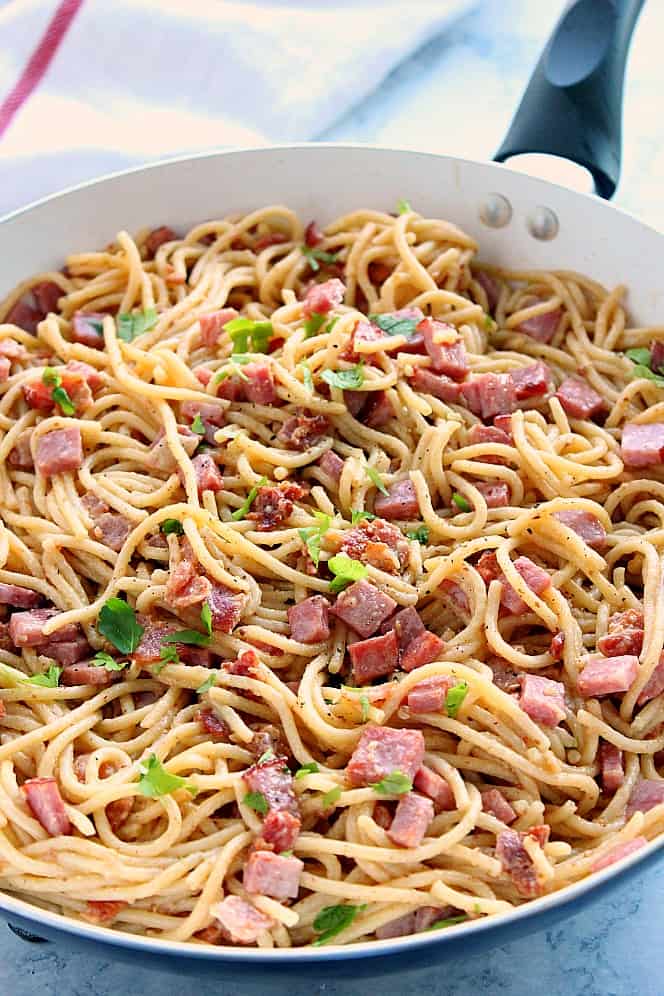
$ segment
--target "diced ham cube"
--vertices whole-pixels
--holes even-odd
[[[192,371],[196,377],[203,386],[207,386],[210,382],[213,376],[212,371],[207,367],[202,365],[192,369]]]
[[[221,719],[212,708],[206,708],[199,711],[197,715],[198,722],[206,733],[213,737],[227,741],[230,735],[230,729],[226,723]]]
[[[326,434],[329,428],[327,417],[320,415],[310,416],[303,412],[297,414],[288,418],[282,425],[277,434],[277,439],[291,449],[303,451],[317,444],[322,436]]]
[[[607,540],[607,534],[599,519],[591,513],[583,510],[570,509],[554,513],[553,517],[579,535],[587,545],[597,550],[601,550],[605,548]]]
[[[27,588],[0,582],[0,604],[24,609],[36,608],[41,603],[41,595],[37,592]]]
[[[395,601],[366,580],[362,579],[353,584],[340,593],[335,604],[330,610],[339,618],[362,637],[366,638],[373,635],[384,620],[393,613],[397,606]]]
[[[482,495],[489,509],[508,506],[510,499],[510,493],[508,484],[504,482],[474,482],[476,488]]]
[[[498,302],[499,294],[499,288],[495,279],[484,271],[480,270],[474,273],[475,278],[483,289],[486,295],[489,312],[493,313]]]
[[[44,316],[51,312],[55,312],[59,311],[58,302],[64,293],[61,287],[57,284],[51,281],[43,281],[33,286],[32,291],[38,308]]]
[[[50,836],[67,835],[71,833],[71,825],[55,778],[49,777],[28,779],[21,787],[28,806],[35,817]]]
[[[449,343],[437,342],[437,336],[442,332],[449,341],[450,333],[455,333],[454,326],[425,317],[417,326],[417,330],[422,332],[426,350],[430,357],[432,368],[436,373],[448,376],[455,380],[463,380],[469,369],[464,343],[460,341]]]
[[[179,467],[171,449],[165,434],[162,429],[155,438],[148,452],[148,459],[151,467],[171,474]],[[199,436],[191,430],[188,426],[178,425],[177,429],[179,440],[188,456],[192,457],[201,440]]]
[[[517,407],[516,391],[513,379],[509,374],[486,373],[477,375],[462,384],[460,391],[462,402],[475,414],[479,416],[485,421],[502,414],[511,414]]]
[[[167,605],[177,611],[202,603],[207,599],[211,588],[210,581],[197,570],[198,565],[187,557],[183,557],[170,571],[164,594],[164,598]]]
[[[514,369],[509,372],[513,383],[517,402],[533,397],[542,397],[552,392],[554,386],[551,372],[547,365],[541,361],[536,363]]]
[[[49,642],[66,642],[76,639],[79,633],[78,626],[74,624],[69,624],[55,631],[48,636],[44,635],[44,624],[58,614],[56,609],[36,609],[31,611],[17,612],[12,614],[9,624],[9,635],[12,642],[16,647],[39,646]]]
[[[68,373],[77,378],[80,377],[90,388],[93,392],[100,388],[104,383],[104,379],[100,371],[90,364],[82,361],[74,360],[69,360],[66,365],[63,374],[63,385],[69,390],[72,395],[72,400],[76,401],[74,394],[75,389],[72,382],[68,382]]]
[[[644,626],[643,611],[630,609],[623,612],[613,614],[609,620],[608,632],[597,640],[597,650],[608,657],[619,656],[627,654],[638,656],[642,650],[644,634]]]
[[[348,411],[354,418],[358,416],[367,401],[367,391],[345,390],[343,393],[344,403]]]
[[[470,606],[465,592],[462,587],[455,582],[449,579],[445,579],[440,586],[440,590],[444,592],[447,598],[451,604],[456,614],[465,617],[469,615],[470,611]]]
[[[527,674],[521,677],[521,692],[519,700],[520,707],[536,722],[549,727],[556,727],[561,720],[565,718],[565,709],[564,684],[536,674]]]
[[[248,893],[265,895],[278,900],[294,899],[298,897],[300,877],[305,864],[295,856],[285,856],[264,850],[253,851],[244,869],[243,878],[243,885]]]
[[[104,348],[103,325],[103,320],[107,317],[105,313],[100,313],[77,311],[72,318],[72,340],[76,342],[92,348]]]
[[[525,320],[515,330],[529,336],[539,342],[544,343],[549,343],[553,338],[556,332],[562,316],[562,310],[557,308],[529,318]],[[531,305],[538,302],[530,302]]]
[[[345,463],[345,461],[332,450],[327,450],[318,460],[317,462],[323,472],[332,479],[335,483],[339,482]]]
[[[314,248],[323,241],[324,236],[316,221],[312,220],[306,227],[305,232],[305,243],[309,248]]]
[[[645,424],[628,423],[624,425],[622,434],[621,451],[622,459],[627,467],[636,468],[658,464],[662,464],[664,460],[664,422],[654,422]]]
[[[213,493],[217,493],[223,490],[224,485],[223,478],[216,463],[208,453],[202,453],[192,457],[192,464],[196,477],[198,492],[201,497],[205,491],[210,491]]]
[[[275,405],[279,400],[270,368],[266,363],[256,362],[248,364],[243,367],[243,373],[247,379],[243,382],[245,399],[253,404],[269,406]]]
[[[307,291],[302,303],[305,317],[310,317],[314,314],[325,314],[343,301],[346,288],[342,281],[336,277],[319,284],[313,284]]]
[[[278,854],[284,851],[292,850],[297,840],[301,827],[301,822],[299,818],[286,810],[271,810],[267,815],[263,824],[261,835],[261,840]]]
[[[639,706],[644,704],[661,694],[664,690],[664,653],[661,655],[658,663],[636,701]]]
[[[590,654],[583,657],[584,666],[578,677],[577,686],[580,694],[585,697],[609,695],[627,691],[633,683],[638,672],[639,660],[636,655],[626,655],[607,658],[600,654]]]
[[[513,439],[509,432],[495,426],[487,426],[479,424],[474,424],[468,432],[468,441],[469,445],[474,445],[486,443],[513,446]],[[478,457],[482,462],[496,464],[503,464],[507,462],[506,458],[497,454],[488,453]]]
[[[455,403],[460,400],[462,385],[441,374],[436,374],[427,368],[417,367],[409,380],[416,391],[428,394],[447,403]]]
[[[419,846],[434,815],[434,808],[432,800],[414,792],[409,792],[400,799],[396,809],[395,815],[387,834],[391,841],[399,846],[413,848]]]
[[[89,900],[86,904],[87,909],[84,915],[85,919],[94,923],[102,925],[107,925],[114,921],[120,911],[126,907],[127,903],[123,901],[101,901]]]
[[[209,423],[213,426],[220,427],[225,424],[225,411],[224,407],[216,402],[185,401],[181,404],[180,409],[182,417],[188,419],[191,423],[199,414],[204,423]]]
[[[13,468],[25,470],[33,469],[34,465],[31,449],[32,429],[28,429],[22,431],[17,437],[14,448],[10,452],[8,458],[8,462]]]
[[[298,642],[307,643],[316,643],[328,639],[330,634],[329,623],[329,603],[322,595],[314,595],[288,608],[288,620],[291,631],[291,637]]]
[[[517,818],[517,814],[503,794],[499,789],[493,788],[485,790],[481,794],[483,811],[489,813],[502,822],[509,825]]]
[[[37,331],[37,327],[40,321],[45,317],[42,312],[24,300],[19,300],[12,307],[2,321],[16,325],[33,334]]]
[[[392,939],[398,937],[407,936],[415,933],[415,912],[413,911],[388,922],[377,928],[375,932],[378,940]]]
[[[305,489],[295,482],[286,481],[279,484],[258,487],[256,498],[246,518],[257,521],[257,528],[262,531],[270,531],[278,527],[291,516],[294,506],[294,502],[303,498],[306,493]]]
[[[144,243],[147,253],[148,258],[153,258],[156,254],[158,249],[167,242],[174,241],[177,237],[175,232],[169,226],[160,226],[150,232],[146,238]]]
[[[455,810],[456,806],[454,795],[447,781],[431,769],[423,765],[417,771],[413,780],[414,787],[433,801],[436,812]]]
[[[549,651],[554,661],[558,661],[562,660],[563,656],[565,641],[565,634],[563,631],[559,631],[552,638]]]
[[[372,428],[377,429],[382,427],[390,421],[395,415],[389,395],[384,391],[377,391],[369,393],[369,398],[362,419],[363,423]]]
[[[605,742],[601,742],[599,749],[599,757],[600,771],[602,782],[602,786],[607,793],[615,793],[622,785],[624,781],[624,765],[623,752],[612,744]]]
[[[425,627],[415,607],[411,606],[397,612],[383,623],[381,627],[381,632],[387,632],[392,628],[395,632],[400,652],[405,650],[414,639],[425,631]]]
[[[488,586],[492,580],[500,580],[502,585],[501,604],[505,610],[514,615],[521,615],[529,610],[527,604],[507,582],[503,573],[498,564],[494,551],[488,551],[482,555],[476,566],[478,571]],[[551,585],[551,576],[527,557],[519,557],[514,563],[515,568],[532,591],[540,597]]]
[[[102,543],[114,551],[119,552],[131,531],[131,523],[120,513],[107,512],[102,514],[95,520],[95,524],[92,530],[92,535]]]
[[[374,505],[375,513],[388,521],[397,520],[413,519],[419,517],[419,506],[413,482],[408,478],[391,484],[388,490],[388,495],[379,494],[376,498]]]
[[[436,675],[417,683],[409,692],[407,698],[407,704],[410,710],[415,714],[441,711],[445,704],[448,691],[456,684],[456,680],[452,677],[441,675]]]
[[[652,370],[656,373],[661,373],[664,368],[664,342],[660,341],[655,341],[651,343],[650,351],[651,353],[651,361],[650,365]]]
[[[393,772],[400,772],[412,781],[421,765],[424,755],[424,737],[420,730],[397,729],[372,725],[365,728],[347,766],[347,775],[349,783],[354,786],[369,785],[380,781]]]
[[[266,799],[269,809],[277,811],[285,810],[297,816],[299,812],[297,799],[293,790],[293,779],[291,773],[285,765],[284,759],[278,757],[252,766],[243,773],[243,778],[251,792],[260,792]]]
[[[211,611],[212,626],[213,630],[225,633],[231,633],[240,620],[245,603],[245,596],[236,592],[216,581],[212,581],[207,601]],[[241,655],[242,659],[247,655]]]
[[[612,849],[594,862],[591,871],[596,872],[608,867],[634,853],[649,843],[646,837],[638,836],[632,840],[621,844]]]
[[[496,845],[496,856],[500,861],[504,871],[508,873],[519,895],[525,898],[534,898],[540,894],[542,890],[536,874],[535,868],[524,846],[523,840],[526,835],[509,829],[503,831],[498,835]]]
[[[664,803],[664,780],[646,779],[641,779],[635,785],[627,804],[625,813],[627,820],[636,812],[648,812],[653,808]]]
[[[95,686],[105,686],[111,684],[114,679],[115,672],[109,671],[105,666],[98,666],[88,661],[81,661],[69,664],[64,667],[61,676],[61,684],[68,686],[86,685]]]
[[[40,436],[37,442],[35,462],[37,471],[45,477],[77,470],[83,465],[83,449],[81,431],[76,427],[50,431]]]
[[[599,394],[583,379],[579,377],[569,377],[562,382],[555,394],[565,412],[575,418],[586,419],[591,418],[606,408],[606,400]]]
[[[404,671],[409,672],[435,660],[441,655],[445,647],[443,640],[429,630],[425,630],[413,639],[402,653],[400,664]]]
[[[240,944],[254,944],[263,932],[270,929],[274,926],[274,921],[238,896],[229,895],[222,901],[211,908],[211,914],[218,922],[231,943]]]
[[[540,567],[528,558],[523,556],[518,558],[514,561],[514,567],[528,586],[536,595],[541,596],[547,589],[551,587],[551,576],[544,569]]]
[[[39,646],[38,651],[42,655],[50,657],[54,659],[63,666],[72,665],[90,655],[91,649],[85,637],[81,635],[70,641],[49,639],[49,641]]]
[[[199,322],[202,342],[207,348],[214,349],[217,345],[220,337],[226,324],[238,317],[238,312],[233,308],[224,308],[199,317]]]
[[[397,637],[392,629],[388,633],[353,643],[348,648],[352,666],[352,673],[356,684],[361,685],[369,683],[375,678],[392,674],[397,665],[398,659]]]

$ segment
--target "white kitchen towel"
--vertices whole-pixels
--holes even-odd
[[[99,174],[167,156],[233,145],[252,145],[314,139],[357,102],[378,87],[390,70],[424,43],[440,35],[471,0],[225,0],[4,0],[0,0],[0,215],[45,194]]]

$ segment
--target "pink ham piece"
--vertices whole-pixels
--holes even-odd
[[[37,327],[40,321],[45,317],[43,313],[25,300],[18,300],[12,307],[2,321],[16,325],[33,334],[37,331]]]
[[[164,594],[165,603],[177,612],[188,607],[199,604],[205,601],[209,595],[211,586],[210,581],[197,570],[197,564],[187,557],[183,557],[170,571]]]
[[[8,379],[10,374],[11,366],[11,362],[9,358],[4,356],[0,356],[0,383],[5,383]]]
[[[216,463],[208,453],[203,453],[193,457],[192,464],[195,473],[198,493],[201,498],[206,491],[217,493],[223,490],[224,485],[223,478]]]
[[[546,364],[539,362],[511,370],[509,375],[513,384],[517,401],[525,400],[532,397],[542,397],[552,392],[554,386],[551,372]]]
[[[95,520],[95,524],[92,530],[92,535],[103,544],[113,550],[119,553],[131,530],[131,524],[125,516],[119,513],[106,512],[98,516]]]
[[[92,348],[100,349],[104,347],[103,326],[103,321],[107,316],[103,313],[99,313],[78,311],[73,315],[71,334],[73,341]]]
[[[208,423],[215,427],[222,427],[225,423],[225,410],[223,406],[217,402],[186,401],[181,404],[180,410],[182,417],[188,419],[191,423],[199,414],[204,423]]]
[[[483,811],[493,815],[495,818],[508,825],[518,818],[516,813],[501,791],[495,788],[491,788],[482,792],[481,793]]]
[[[485,373],[473,377],[461,385],[460,391],[462,402],[474,413],[486,421],[502,414],[510,414],[516,409],[517,403],[515,386],[512,377],[508,374]]]
[[[397,806],[394,818],[387,834],[391,841],[399,846],[413,848],[419,846],[434,815],[434,808],[432,800],[414,792],[410,792],[401,798]]]
[[[658,663],[639,696],[637,700],[637,705],[641,706],[661,694],[664,690],[664,653],[662,653]]]
[[[556,392],[555,396],[560,402],[565,412],[575,418],[590,419],[606,408],[606,402],[586,381],[578,377],[569,377],[564,380]]]
[[[461,586],[455,582],[449,579],[445,579],[440,585],[440,589],[449,601],[455,614],[460,615],[465,618],[470,614],[470,606],[465,592]]]
[[[384,620],[393,613],[398,605],[394,600],[364,579],[353,584],[340,593],[335,604],[330,610],[347,625],[362,637],[366,638],[373,635]]]
[[[26,781],[21,787],[28,806],[34,816],[50,836],[67,835],[71,833],[71,825],[56,780],[50,776],[42,778],[33,778]]]
[[[514,562],[514,566],[516,570],[521,576],[527,585],[536,595],[541,596],[552,585],[551,577],[546,570],[540,567],[528,558],[523,556],[518,558]]]
[[[25,609],[36,608],[41,603],[41,597],[39,593],[28,588],[20,587],[15,585],[0,582],[0,604]]]
[[[98,666],[88,661],[73,662],[63,668],[60,680],[62,685],[69,686],[85,685],[103,687],[111,684],[117,672],[113,672],[102,666]]]
[[[605,742],[601,742],[599,749],[599,760],[602,783],[605,792],[610,793],[615,793],[622,785],[624,781],[624,767],[623,752],[612,744]]]
[[[496,848],[496,856],[501,863],[504,871],[509,875],[519,895],[525,898],[534,898],[540,894],[542,890],[537,878],[535,868],[524,846],[523,840],[526,835],[510,829],[502,831],[497,837]]]
[[[147,458],[151,467],[164,472],[171,473],[178,469],[178,464],[172,452],[164,431],[162,429],[155,438],[148,451]],[[201,440],[199,436],[191,431],[188,426],[178,425],[177,429],[179,440],[188,456],[192,457]]]
[[[214,349],[217,345],[220,337],[226,324],[238,317],[238,312],[233,308],[225,308],[199,317],[199,322],[202,342],[207,348]]]
[[[438,921],[451,917],[459,911],[452,907],[438,907],[426,906],[388,922],[377,929],[375,933],[378,940],[389,939],[418,933],[426,930]]]
[[[367,391],[344,390],[343,393],[344,403],[349,413],[356,418],[362,410],[367,400]]]
[[[305,232],[305,243],[309,248],[314,248],[323,241],[324,236],[316,221],[312,220],[306,227]]]
[[[557,308],[529,318],[523,321],[516,327],[516,331],[520,332],[542,343],[549,343],[553,338],[556,332],[562,316],[561,308]],[[541,302],[536,301],[532,301],[527,305],[523,305],[528,307]]]
[[[533,721],[549,727],[556,727],[566,714],[565,709],[564,684],[536,674],[526,674],[521,677],[521,691],[519,701],[519,705]]]
[[[422,393],[429,394],[438,399],[447,403],[457,403],[460,399],[462,386],[445,375],[438,375],[423,367],[417,367],[409,380],[414,389]]]
[[[247,401],[253,404],[268,406],[274,406],[279,400],[270,368],[266,363],[256,362],[243,366],[243,372],[246,380],[242,382],[244,387],[244,395]]]
[[[384,391],[369,392],[369,398],[362,417],[362,422],[371,428],[377,429],[382,427],[394,417],[394,410],[389,395]]]
[[[39,473],[46,477],[61,473],[65,473],[77,470],[83,465],[83,450],[81,432],[76,426],[52,431],[40,436],[37,442],[35,464]]]
[[[348,650],[352,666],[352,673],[354,680],[357,685],[369,684],[375,678],[392,674],[398,664],[398,650],[396,634],[392,630],[387,633],[348,645]]]
[[[473,274],[477,282],[485,292],[489,312],[493,313],[498,302],[499,294],[499,287],[494,278],[484,271],[479,270]]]
[[[43,645],[47,642],[67,642],[76,639],[79,633],[78,626],[74,624],[67,624],[47,636],[43,633],[45,623],[59,614],[56,609],[35,609],[35,610],[13,613],[9,623],[9,635],[12,642],[16,647],[35,646]]]
[[[339,481],[345,464],[345,461],[332,450],[327,450],[318,460],[317,462],[322,471],[337,485]]]
[[[310,317],[314,314],[326,314],[333,308],[343,302],[345,291],[345,286],[339,278],[333,278],[322,283],[312,285],[306,293],[302,303],[305,317]]]
[[[33,286],[32,291],[38,308],[45,317],[50,312],[58,312],[58,302],[64,293],[58,284],[51,281],[43,281]]]
[[[607,534],[599,519],[587,511],[571,509],[554,513],[553,517],[579,535],[584,542],[593,549],[602,550],[606,547]]]
[[[664,463],[664,422],[653,422],[645,424],[628,423],[624,425],[622,434],[621,453],[624,464],[628,467],[635,468]]]
[[[399,649],[401,651],[405,650],[413,640],[425,631],[424,625],[416,609],[411,606],[397,612],[397,613],[383,623],[381,627],[381,632],[386,632],[393,628],[396,635]]]
[[[562,660],[563,656],[565,641],[565,635],[563,631],[558,631],[552,638],[549,651],[554,661],[558,661]]]
[[[264,895],[279,900],[294,899],[298,897],[300,879],[304,865],[302,861],[294,856],[286,856],[263,850],[253,851],[244,869],[243,878],[243,885],[248,893]]]
[[[329,424],[326,416],[316,415],[307,415],[304,411],[300,411],[295,415],[289,417],[283,424],[277,434],[278,441],[284,444],[287,448],[297,450],[301,452],[317,444],[322,436],[326,434],[329,428]]]
[[[72,665],[90,655],[91,649],[85,637],[81,635],[70,641],[56,640],[49,638],[48,642],[38,646],[38,652],[42,655],[50,657],[54,659],[60,664],[64,666]]]
[[[637,836],[631,841],[623,843],[612,849],[594,862],[591,869],[594,873],[610,866],[632,854],[644,847],[648,842],[647,838],[641,836]]]
[[[267,815],[263,824],[260,840],[277,853],[292,850],[297,840],[301,827],[301,822],[299,818],[286,810],[271,810]]]
[[[455,810],[456,806],[454,795],[447,781],[431,769],[423,765],[418,769],[413,780],[414,788],[432,800],[436,812]]]
[[[650,365],[652,370],[656,373],[661,373],[664,369],[664,342],[660,341],[654,341],[651,345],[650,349],[651,355],[651,361]]]
[[[503,573],[498,564],[494,551],[488,551],[482,555],[476,566],[478,571],[487,585],[493,580],[500,580],[502,585],[501,604],[505,610],[514,615],[521,615],[530,610],[527,604],[515,590],[512,586],[508,584]],[[536,595],[541,596],[551,585],[551,576],[542,568],[526,557],[519,557],[514,562],[514,566],[527,585]]]
[[[642,650],[644,634],[644,620],[642,610],[629,609],[622,612],[613,614],[609,620],[607,633],[597,640],[597,650],[608,657],[620,656],[625,654],[638,656]]]
[[[347,766],[347,779],[353,787],[369,785],[380,781],[393,772],[400,772],[412,781],[422,763],[425,745],[422,732],[418,730],[400,729],[370,725],[365,728]]]
[[[441,655],[445,647],[443,640],[432,632],[425,630],[413,639],[402,653],[400,664],[404,671],[409,672],[435,660]]]
[[[210,912],[221,927],[224,933],[233,944],[254,944],[263,932],[270,929],[274,926],[274,921],[238,896],[231,895],[211,908]]]
[[[639,660],[636,655],[626,655],[607,658],[600,654],[590,654],[582,658],[583,668],[578,677],[577,686],[580,694],[585,697],[609,695],[625,692],[632,686],[638,672]]]
[[[67,372],[75,377],[81,377],[93,392],[100,388],[104,384],[104,379],[100,371],[90,364],[82,361],[74,360],[69,360],[65,367],[65,373],[63,373],[63,386],[67,387]]]
[[[494,426],[487,426],[480,424],[474,424],[468,432],[468,445],[491,444],[495,444],[513,447],[513,440],[510,434],[501,428]],[[497,464],[506,464],[508,457],[494,453],[484,453],[474,458],[486,463]]]
[[[456,679],[443,675],[436,675],[417,683],[409,692],[407,698],[407,704],[412,713],[416,714],[441,711],[445,704],[448,691],[456,684]]]
[[[414,485],[410,479],[406,479],[393,483],[388,489],[388,495],[379,494],[376,498],[374,505],[375,514],[389,521],[414,519],[419,517],[419,506]]]
[[[175,232],[169,226],[161,226],[149,232],[144,244],[149,258],[153,258],[160,247],[166,243],[175,240],[177,237]]]
[[[208,598],[208,603],[211,613],[212,627],[214,631],[219,631],[227,634],[231,633],[240,620],[245,601],[245,596],[236,592],[216,581],[212,581]]]
[[[646,779],[642,779],[637,782],[633,789],[626,807],[625,814],[628,820],[636,812],[648,812],[653,808],[664,803],[664,780]]]
[[[489,509],[509,506],[510,496],[509,486],[504,482],[474,482],[474,485],[483,497]]]
[[[422,332],[426,350],[431,359],[431,366],[435,373],[447,375],[454,380],[463,380],[469,369],[465,347],[462,341],[450,343],[440,343],[436,341],[438,334],[443,333],[449,341],[450,333],[456,334],[454,327],[446,323],[436,321],[430,318],[424,318],[417,327],[417,331]]]
[[[253,765],[243,773],[243,778],[251,792],[259,792],[264,796],[270,810],[291,812],[296,817],[299,813],[298,803],[293,788],[293,779],[282,756]]]
[[[309,644],[327,640],[330,634],[329,623],[329,603],[322,595],[314,595],[288,608],[288,621],[291,631],[291,638],[299,642]]]

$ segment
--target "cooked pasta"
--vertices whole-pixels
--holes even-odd
[[[644,845],[664,830],[664,782],[658,769],[664,746],[664,329],[630,326],[622,287],[608,291],[588,277],[562,270],[510,272],[477,263],[475,241],[448,221],[424,218],[402,203],[398,215],[359,209],[319,229],[280,205],[197,225],[182,238],[167,228],[120,235],[106,249],[70,255],[64,268],[27,279],[0,304],[0,888],[43,908],[169,941],[282,947],[380,939],[493,915],[584,878]]]

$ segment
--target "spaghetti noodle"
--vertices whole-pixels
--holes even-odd
[[[278,947],[382,938],[492,915],[578,880],[636,849],[663,831],[664,669],[664,403],[661,399],[664,329],[630,328],[622,297],[575,272],[508,272],[475,263],[475,242],[449,222],[421,217],[404,204],[398,216],[358,209],[320,230],[281,206],[197,225],[182,239],[166,228],[119,236],[103,251],[71,255],[64,269],[27,279],[0,306],[0,842],[0,887],[46,909],[169,940]]]

